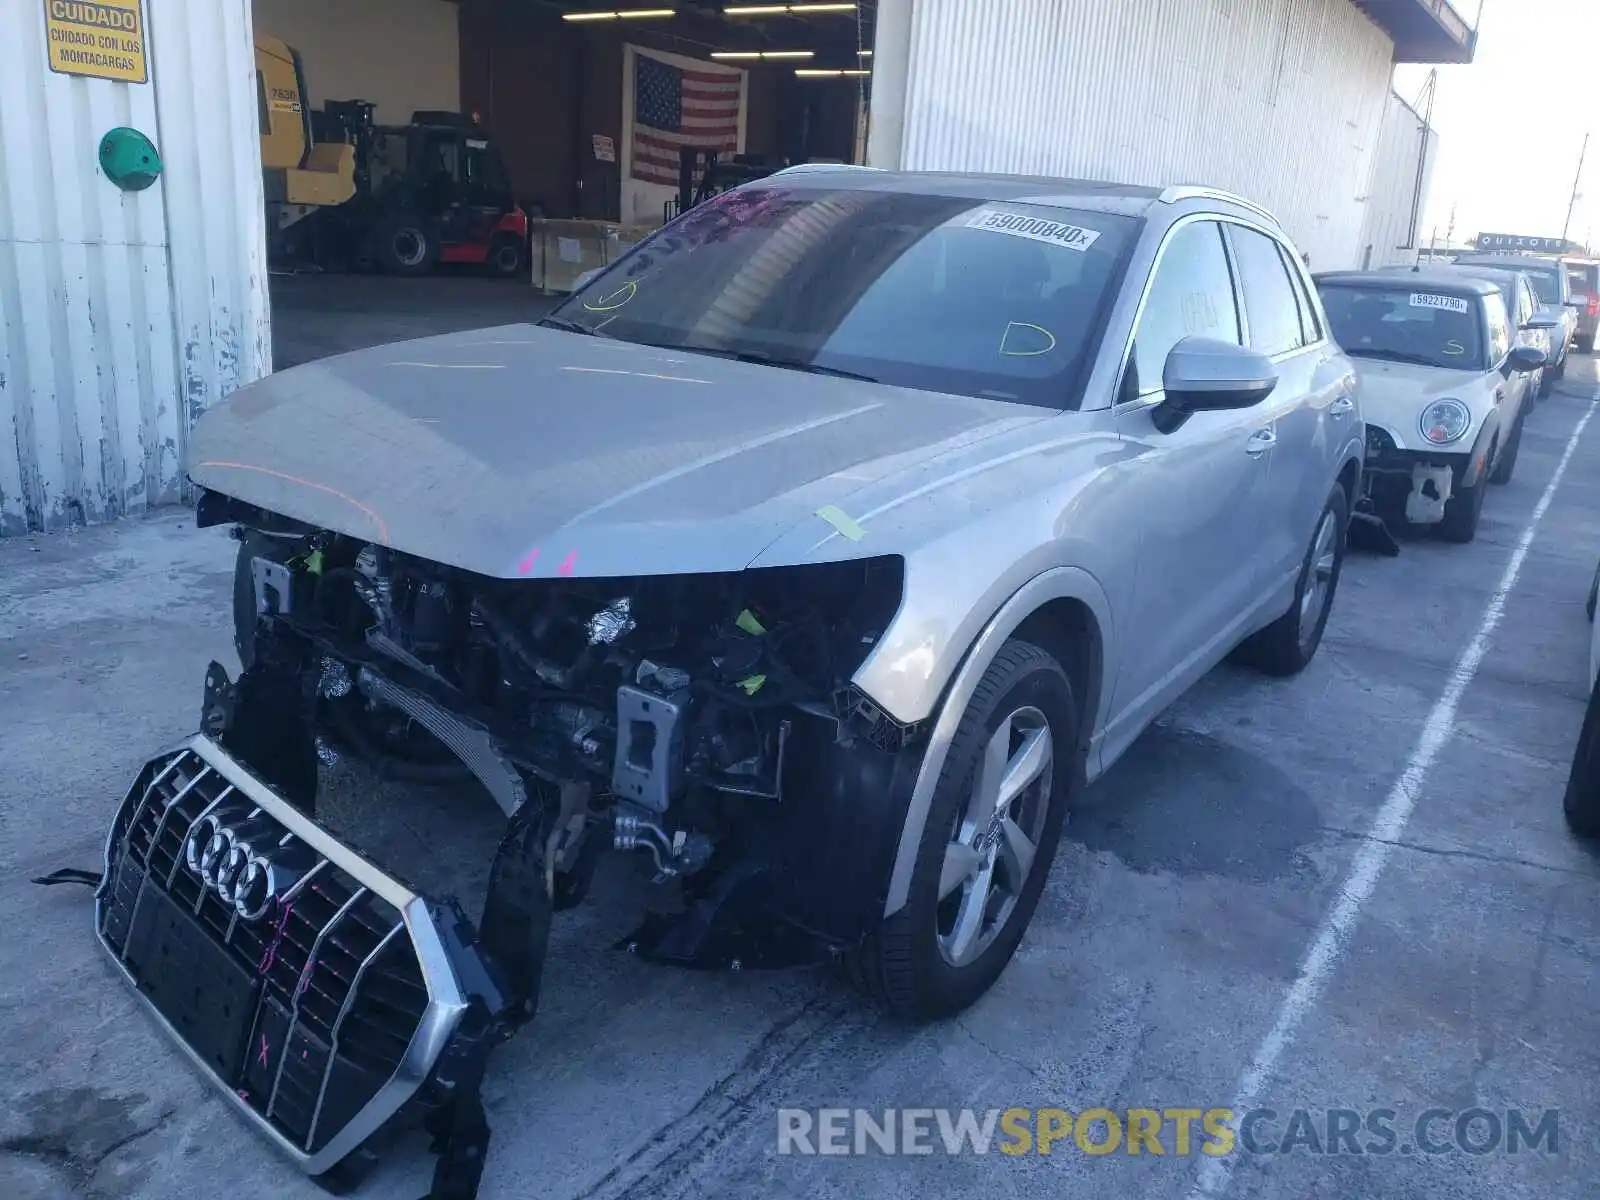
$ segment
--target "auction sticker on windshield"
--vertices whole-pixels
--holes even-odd
[[[1467,313],[1471,310],[1468,301],[1462,298],[1433,294],[1413,293],[1410,297],[1410,306],[1415,307],[1437,309],[1460,313]]]
[[[992,231],[1023,237],[1080,252],[1086,252],[1100,236],[1099,232],[1065,222],[991,209],[980,209],[966,221],[967,227]]]

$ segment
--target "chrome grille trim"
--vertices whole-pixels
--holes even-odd
[[[403,929],[410,939],[427,1002],[395,1070],[366,1104],[314,1154],[304,1149],[313,1143],[323,1098],[337,1059],[331,1047],[305,1146],[297,1144],[216,1074],[204,1058],[147,999],[144,1009],[203,1074],[215,1085],[230,1105],[304,1172],[315,1175],[327,1171],[378,1131],[425,1082],[468,1006],[425,899],[417,895],[289,805],[211,739],[198,734],[146,764],[144,770],[162,764],[142,790],[137,780],[121,800],[104,845],[105,874],[95,902],[96,936],[117,970],[137,992],[137,980],[124,960],[127,936],[121,953],[105,938],[106,914],[117,871],[130,859],[130,842],[160,785],[191,755],[200,760],[201,769],[166,807],[152,836],[152,846],[181,799],[200,779],[215,774],[228,786],[224,795],[240,795],[324,859],[297,882],[290,896],[300,891],[316,873],[330,866],[347,874],[357,884],[357,895],[339,911],[345,913],[365,895],[383,900],[399,914],[399,920],[364,959],[353,978],[334,1026],[336,1031],[354,1005],[363,972]],[[229,920],[226,935],[214,930],[231,947],[237,921]],[[139,903],[135,899],[128,917],[130,931]],[[324,925],[324,932],[338,922],[333,918]]]
[[[331,1063],[336,1060],[340,1034],[343,1024],[353,1007],[360,983],[370,965],[384,952],[404,927],[403,922],[390,929],[360,964],[352,979],[350,987],[332,1026],[330,1041],[330,1068],[324,1072],[308,1129],[305,1144],[307,1148],[315,1144],[315,1138],[327,1090],[332,1077]],[[283,1063],[288,1060],[286,1054],[280,1063],[279,1072],[281,1077]]]

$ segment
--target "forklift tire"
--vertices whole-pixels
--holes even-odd
[[[527,266],[527,248],[524,241],[513,234],[502,233],[496,235],[491,241],[485,264],[488,273],[497,278],[511,278],[519,276]]]
[[[416,215],[402,212],[393,214],[381,221],[374,233],[372,241],[373,255],[381,273],[402,276],[422,276],[432,271],[438,259],[439,241],[437,234],[428,223]]]

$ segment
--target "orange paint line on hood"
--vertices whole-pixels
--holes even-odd
[[[269,468],[238,462],[211,460],[197,464],[195,469],[211,467],[247,471],[267,476],[325,493],[343,501],[360,511],[373,522],[377,529],[380,543],[388,547],[389,538],[386,524],[381,516],[372,508],[344,492],[330,486]]]

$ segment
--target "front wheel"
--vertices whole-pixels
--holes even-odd
[[[1320,644],[1333,603],[1346,550],[1349,519],[1348,499],[1342,486],[1335,488],[1318,520],[1296,584],[1293,603],[1284,615],[1246,640],[1239,648],[1237,658],[1266,674],[1282,677],[1295,675],[1309,665]]]
[[[1447,503],[1443,518],[1436,527],[1437,535],[1443,540],[1458,544],[1470,543],[1475,539],[1485,498],[1487,475],[1482,473],[1472,486],[1458,488]]]
[[[1077,781],[1078,706],[1070,680],[1058,662],[1041,647],[1014,640],[1003,648],[978,685],[952,740],[921,837],[907,903],[848,957],[846,966],[855,983],[894,1013],[923,1020],[952,1016],[971,1006],[994,984],[1013,955],[1038,904]]]
[[[1520,446],[1523,422],[1520,416],[1513,429],[1507,445],[1498,455],[1489,478],[1491,483],[1498,485],[1509,483],[1513,475]]]
[[[1592,686],[1580,735],[1571,766],[1563,803],[1564,816],[1570,831],[1576,836],[1586,839],[1600,839],[1600,689]]]

